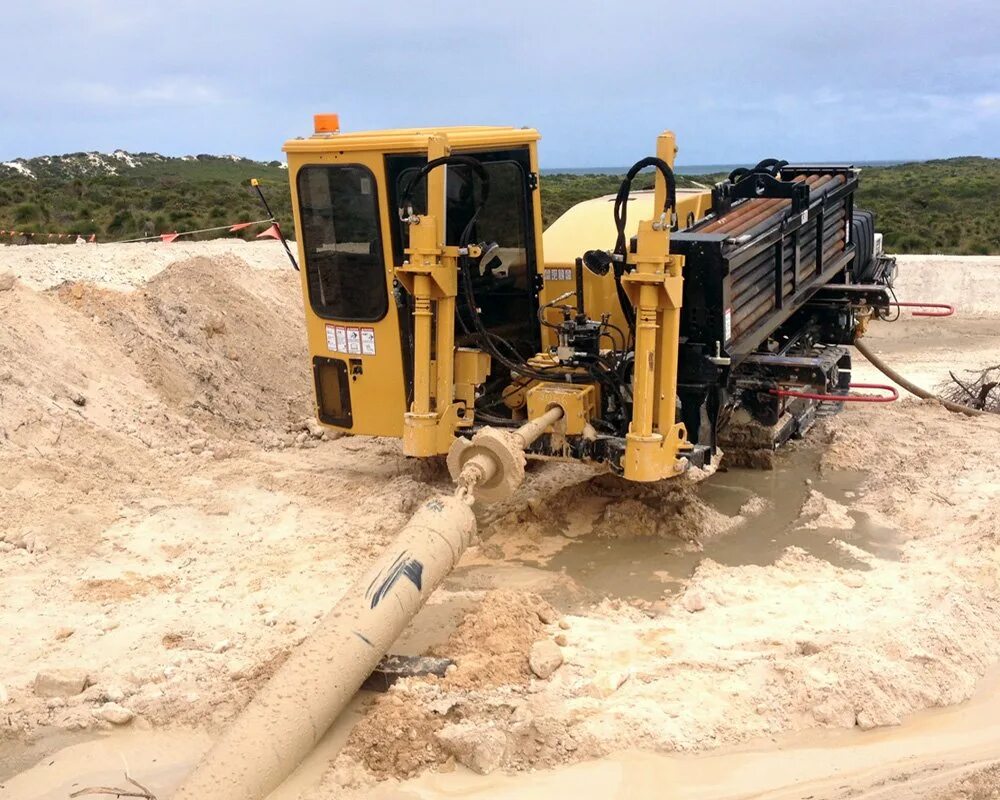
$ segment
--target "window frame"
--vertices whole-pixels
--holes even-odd
[[[471,156],[481,161],[484,166],[510,164],[517,166],[523,178],[522,186],[523,210],[522,231],[524,235],[524,246],[529,274],[537,274],[535,233],[533,224],[534,202],[534,193],[530,181],[531,173],[528,146],[514,146],[509,148],[489,149],[469,149],[455,150],[454,154]],[[388,200],[398,204],[398,181],[400,176],[409,169],[421,167],[427,163],[427,153],[412,152],[414,153],[387,153],[385,157]],[[405,259],[402,232],[398,226],[390,224],[390,247],[393,259]],[[416,163],[404,167],[395,172],[390,169],[389,160],[399,158],[413,159]],[[533,285],[531,291],[536,307],[538,302],[538,288]]]
[[[369,166],[363,163],[352,162],[348,163],[313,163],[301,165],[296,174],[296,200],[299,210],[299,218],[302,229],[302,249],[307,291],[310,306],[314,314],[322,319],[347,322],[363,322],[374,323],[383,320],[389,312],[390,303],[386,274],[385,242],[383,236],[379,185],[375,174]],[[381,281],[380,312],[374,316],[334,315],[329,308],[320,304],[314,296],[310,272],[310,261],[304,221],[302,197],[302,185],[303,177],[306,172],[314,169],[329,170],[341,170],[345,169],[362,170],[370,180],[372,188],[371,199],[374,208],[377,266]]]

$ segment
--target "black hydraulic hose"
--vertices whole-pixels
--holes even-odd
[[[434,169],[442,166],[459,165],[469,167],[481,180],[481,191],[479,203],[460,236],[458,247],[465,252],[459,256],[459,266],[463,280],[463,294],[473,325],[482,345],[494,358],[514,373],[537,380],[550,381],[556,376],[531,367],[510,343],[488,331],[481,320],[476,303],[473,287],[472,274],[468,250],[475,224],[484,208],[489,195],[489,175],[481,161],[470,156],[451,155],[429,161],[418,170],[407,182],[400,194],[400,218],[409,217],[412,200],[412,191],[417,183]],[[559,374],[562,379],[571,383],[585,383],[595,380],[606,385],[622,404],[621,393],[609,374],[591,367],[586,375],[568,372]],[[498,340],[517,358],[510,358],[499,349]],[[462,327],[466,327],[459,312],[458,316]]]
[[[469,262],[468,249],[475,224],[484,208],[489,195],[489,175],[482,162],[472,156],[450,155],[428,161],[409,179],[400,194],[400,217],[405,218],[408,214],[415,185],[434,169],[442,166],[457,165],[469,167],[480,178],[481,184],[480,200],[474,212],[460,235],[459,248],[466,251],[464,255],[460,255],[459,264],[463,277],[464,295],[473,325],[484,347],[499,361],[510,369],[526,373],[527,364],[508,358],[498,348],[491,333],[485,328],[479,315],[472,286],[472,277]],[[505,346],[515,353],[513,346],[501,339]],[[460,324],[465,328],[464,321],[459,313]],[[541,377],[544,381],[549,377]]]
[[[449,155],[429,161],[410,177],[400,194],[400,213],[402,217],[412,201],[412,192],[419,180],[427,175],[434,169],[441,166],[455,165],[468,167],[474,171],[481,181],[481,198],[473,218],[478,217],[488,198],[490,189],[490,182],[489,175],[482,162],[470,156],[456,155]]]
[[[619,303],[630,330],[634,333],[635,325],[634,309],[622,285],[622,280],[626,267],[628,244],[626,235],[627,205],[632,183],[639,172],[648,167],[656,167],[662,174],[667,185],[667,192],[662,212],[676,211],[676,180],[672,169],[665,161],[657,157],[647,157],[638,161],[630,168],[622,182],[615,200],[613,212],[617,235],[614,253],[617,257],[613,262],[614,275]]]
[[[489,176],[482,163],[471,156],[452,155],[429,161],[409,179],[401,194],[400,216],[407,216],[413,189],[419,180],[437,167],[451,165],[467,166],[475,172],[482,182],[480,202],[460,235],[459,248],[465,251],[458,259],[463,281],[463,294],[473,325],[483,347],[500,363],[519,375],[543,381],[550,381],[557,377],[571,383],[585,383],[596,380],[607,388],[618,400],[620,408],[624,406],[624,400],[619,389],[606,365],[591,364],[586,374],[563,372],[556,375],[531,367],[510,343],[488,331],[482,322],[477,308],[473,286],[471,265],[468,250],[475,224],[483,209],[489,194]],[[666,169],[665,175],[669,174],[670,198],[664,209],[675,206],[676,191],[672,173],[668,165],[658,159],[648,160],[662,163],[661,170]],[[630,172],[629,182],[640,169],[655,164],[639,162]],[[498,342],[503,344],[515,358],[511,358],[500,350]],[[559,369],[555,366],[547,369]]]
[[[736,183],[753,174],[763,173],[775,177],[778,171],[789,164],[787,161],[771,158],[760,160],[755,167],[751,168],[740,167],[733,170],[728,176],[729,183]]]
[[[859,340],[854,342],[854,346],[869,362],[897,384],[921,399],[932,399],[938,401],[949,411],[970,416],[982,416],[988,412],[951,401],[940,397],[914,384],[890,367],[880,358],[874,354],[866,344]]]
[[[467,252],[459,257],[459,267],[462,273],[463,295],[473,325],[482,345],[494,358],[513,372],[539,380],[548,381],[554,377],[533,368],[518,354],[518,358],[513,359],[501,352],[495,340],[499,339],[513,354],[517,353],[516,349],[500,337],[496,337],[487,330],[480,317],[475,298],[468,248],[475,223],[485,203],[485,191],[484,197],[462,232],[458,247]],[[585,376],[566,373],[564,379],[572,383],[586,382]],[[469,157],[459,156],[450,156],[449,158],[461,158],[465,162],[474,162],[481,167],[479,162]],[[437,159],[438,163],[445,159]]]
[[[666,213],[671,210],[676,211],[676,181],[673,171],[665,161],[656,157],[647,157],[637,162],[631,167],[623,180],[614,204],[614,216],[618,237],[616,242],[615,253],[624,256],[627,248],[625,233],[627,214],[627,203],[632,183],[639,172],[647,167],[654,166],[661,172],[667,184],[667,194],[661,213]]]
[[[620,408],[624,408],[624,399],[616,382],[605,366],[601,364],[602,370],[596,363],[589,366],[586,374],[571,372],[559,372],[553,375],[547,371],[560,369],[559,365],[547,368],[533,368],[523,358],[516,360],[507,357],[497,347],[492,336],[483,324],[476,308],[474,293],[472,289],[472,277],[468,258],[464,256],[460,259],[463,281],[464,297],[472,317],[473,324],[480,336],[481,344],[495,359],[519,376],[546,382],[561,380],[571,383],[589,383],[595,380],[605,386],[611,394],[615,396]],[[469,228],[462,232],[464,239]]]

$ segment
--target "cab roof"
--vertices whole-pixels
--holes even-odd
[[[541,136],[536,129],[504,126],[431,126],[431,127],[352,132],[323,132],[286,141],[282,150],[287,153],[311,153],[337,151],[361,151],[365,150],[407,152],[426,150],[429,137],[436,135],[445,135],[453,149],[471,149],[485,147],[502,147],[522,145],[539,140]]]

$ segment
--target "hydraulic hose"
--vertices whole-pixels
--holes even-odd
[[[585,383],[595,379],[603,383],[610,392],[618,398],[620,405],[624,402],[617,387],[607,375],[583,374],[561,371],[553,375],[531,367],[520,353],[507,341],[489,332],[481,320],[474,293],[471,259],[468,253],[476,223],[482,212],[489,196],[490,184],[489,174],[482,162],[472,156],[460,155],[449,155],[429,161],[420,168],[407,182],[401,192],[399,214],[401,219],[407,219],[412,212],[412,194],[418,182],[437,167],[462,166],[469,168],[479,178],[481,186],[480,199],[459,237],[458,247],[465,252],[459,256],[459,270],[462,276],[463,288],[462,292],[473,326],[483,348],[497,361],[512,371],[524,376],[544,381],[556,378],[572,383]],[[666,205],[675,206],[675,184],[668,165],[664,164],[659,168],[669,174],[669,198]],[[653,165],[659,159],[647,159],[633,167],[629,180],[644,166]],[[462,316],[459,312],[456,317],[467,333],[472,333],[466,327]],[[501,343],[510,352],[504,353],[500,348]]]
[[[434,169],[443,166],[465,166],[473,170],[481,181],[481,198],[469,227],[470,227],[485,205],[489,195],[490,187],[489,175],[484,166],[479,160],[470,156],[458,155],[449,155],[429,161],[410,177],[400,193],[400,218],[406,216],[412,203],[412,193],[417,183]]]
[[[987,412],[957,403],[940,397],[914,384],[890,367],[879,357],[874,354],[867,345],[858,340],[854,344],[857,350],[874,366],[894,382],[921,399],[932,399],[938,401],[948,410],[955,413],[960,413],[969,416],[981,416]]]
[[[617,294],[622,311],[631,332],[635,330],[635,312],[622,284],[622,278],[626,270],[628,247],[626,232],[628,204],[632,183],[640,171],[648,167],[655,167],[663,175],[666,185],[666,194],[662,214],[672,211],[676,213],[676,181],[672,168],[664,161],[657,157],[647,157],[638,161],[630,168],[622,182],[615,200],[613,212],[617,235],[614,253],[618,258],[613,262],[614,274]]]

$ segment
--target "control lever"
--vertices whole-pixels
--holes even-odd
[[[510,274],[508,268],[502,261],[498,255],[500,248],[497,242],[481,243],[483,252],[480,258],[478,267],[480,276],[485,276],[488,272],[492,272],[496,277],[505,278]]]

